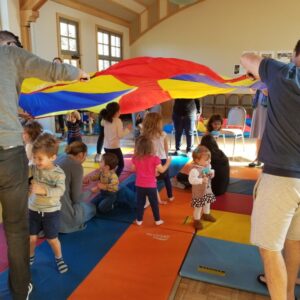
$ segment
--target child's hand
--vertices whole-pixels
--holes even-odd
[[[106,184],[104,184],[100,182],[98,183],[97,184],[97,188],[101,190],[106,190]]]
[[[99,191],[98,187],[96,186],[92,188],[91,191],[91,192],[95,193]]]
[[[38,194],[36,195],[41,195],[45,196],[47,193],[46,189],[41,185],[34,182],[31,185],[30,189],[31,193]]]

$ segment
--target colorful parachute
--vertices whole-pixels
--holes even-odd
[[[260,89],[265,87],[261,82],[251,80],[244,75],[236,78],[227,79],[219,75],[206,66],[189,61],[172,58],[163,58],[139,57],[122,61],[112,66],[106,70],[92,74],[91,80],[87,82],[60,82],[56,84],[41,81],[33,78],[25,80],[22,86],[22,92],[20,98],[20,106],[27,112],[33,116],[37,117],[61,114],[74,110],[80,109],[98,112],[108,103],[112,101],[118,101],[121,108],[121,113],[131,113],[143,110],[171,99],[180,98],[198,98],[213,94],[229,93],[239,89]]]

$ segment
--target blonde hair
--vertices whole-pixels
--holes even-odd
[[[211,158],[211,154],[208,148],[202,145],[200,145],[195,148],[192,154],[192,156],[194,161],[198,159],[200,159],[204,156],[206,156],[208,159]]]
[[[81,118],[80,113],[77,111],[73,111],[72,113],[71,111],[71,116],[77,119],[78,120],[82,119]]]
[[[150,138],[156,137],[160,137],[161,136],[163,132],[162,127],[162,118],[161,114],[155,112],[151,112],[147,114],[146,115],[142,124],[142,134]]]
[[[154,148],[153,143],[151,139],[143,135],[140,135],[136,140],[134,152],[134,156],[139,157],[141,157],[154,154]]]

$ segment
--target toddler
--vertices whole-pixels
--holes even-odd
[[[189,174],[189,181],[192,186],[192,206],[194,209],[193,215],[194,219],[194,225],[195,229],[202,229],[203,227],[201,221],[200,222],[202,212],[203,214],[203,220],[214,222],[217,220],[210,214],[210,204],[216,200],[215,196],[212,192],[211,187],[211,180],[214,176],[214,170],[212,170],[210,165],[211,157],[210,151],[204,146],[198,146],[193,152],[192,156],[193,158],[193,162]]]
[[[34,142],[32,150],[34,163],[33,172],[33,179],[30,187],[29,208],[30,240],[30,265],[34,263],[35,257],[34,253],[38,234],[43,229],[46,238],[54,253],[57,266],[59,272],[64,273],[68,271],[68,267],[63,260],[60,242],[58,238],[61,204],[60,199],[65,190],[65,175],[62,169],[54,164],[54,162],[57,156],[58,144],[54,136],[47,133],[43,133]]]
[[[81,132],[81,128],[82,124],[80,113],[77,111],[73,111],[72,113],[67,116],[67,121],[66,125],[68,129],[68,137],[67,139],[68,145],[75,141],[79,141],[82,142]]]

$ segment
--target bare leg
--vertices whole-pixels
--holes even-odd
[[[298,275],[300,264],[300,241],[298,241],[286,240],[285,245],[284,252],[284,256],[286,265],[287,273],[287,299],[290,300],[294,300],[295,298],[294,292],[295,290],[295,286]]]
[[[284,260],[281,252],[277,251],[272,251],[260,248],[260,253],[263,261],[265,273],[266,276],[268,289],[272,300],[287,300],[287,272]]]
[[[37,235],[30,235],[30,257],[34,256],[35,250],[37,239]]]
[[[163,205],[167,204],[167,201],[165,201],[161,200],[161,198],[158,189],[157,192],[158,203]]]
[[[58,238],[53,238],[55,239],[49,239],[47,240],[52,249],[53,252],[56,258],[58,258],[62,257],[61,246],[60,242]]]

